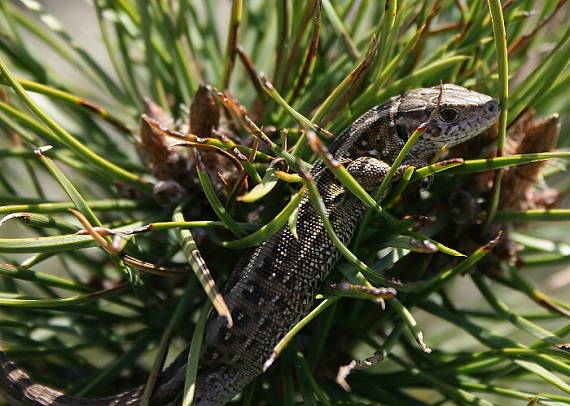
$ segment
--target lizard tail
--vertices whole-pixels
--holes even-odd
[[[0,351],[0,394],[13,406],[134,406],[139,404],[145,387],[139,386],[129,391],[108,397],[89,399],[70,396],[58,391],[34,382],[28,375],[9,360],[4,352]],[[176,359],[161,375],[156,385],[151,404],[156,405],[167,405],[182,389],[184,381],[185,367],[188,353],[186,349]]]
[[[86,399],[69,396],[48,387],[39,384],[35,382],[23,371],[7,358],[5,353],[0,350],[0,392],[11,405],[16,406],[125,406],[136,405],[142,394],[142,387],[112,397],[93,399]]]

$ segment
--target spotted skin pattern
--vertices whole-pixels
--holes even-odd
[[[247,255],[232,274],[222,293],[233,317],[233,328],[226,327],[226,320],[213,313],[208,320],[198,375],[194,405],[201,406],[223,405],[228,402],[259,374],[278,341],[306,314],[321,283],[327,276],[339,255],[307,195],[300,202],[296,239],[287,225]],[[409,136],[420,124],[428,122],[427,129],[412,148],[398,172],[402,173],[409,166],[421,167],[427,165],[444,144],[451,146],[461,143],[485,130],[496,120],[500,111],[498,103],[489,97],[455,85],[448,84],[432,88],[416,89],[403,93],[368,111],[335,139],[330,148],[335,158],[340,161],[364,188],[371,191],[377,188]],[[17,406],[124,406],[137,404],[142,394],[142,387],[111,398],[89,400],[70,397],[34,383],[0,352],[0,391]],[[318,161],[311,171],[324,203],[333,228],[343,243],[349,244],[366,206],[354,196]],[[187,350],[160,377],[152,404],[180,406]]]

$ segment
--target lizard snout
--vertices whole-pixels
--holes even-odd
[[[485,104],[485,107],[488,113],[489,113],[496,116],[499,114],[501,109],[499,104],[496,100],[492,99]]]

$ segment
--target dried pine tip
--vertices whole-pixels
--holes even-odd
[[[363,293],[371,296],[375,298],[392,298],[396,296],[397,292],[394,288],[386,287],[378,287],[357,285],[344,282],[342,283],[331,283],[330,286],[332,289],[336,289],[340,291],[346,292],[353,291]]]
[[[115,236],[117,233],[112,230],[108,228],[102,227],[92,227],[92,230],[98,234],[102,236]],[[89,231],[85,229],[81,229],[74,233],[74,235],[90,235]]]
[[[150,274],[162,276],[174,276],[179,275],[188,274],[192,271],[186,267],[169,267],[161,266],[139,259],[123,253],[118,249],[116,255],[120,257],[123,262],[127,265],[133,268],[146,272]]]
[[[428,353],[428,354],[432,352],[432,350],[426,345],[424,341],[423,334],[420,330],[416,335],[415,338],[416,341],[419,345],[423,352]]]
[[[420,124],[416,129],[416,131],[420,131],[422,132],[426,130],[428,126],[429,123],[428,122],[424,122]]]
[[[346,380],[346,379],[351,372],[355,367],[356,366],[356,362],[357,361],[353,360],[348,364],[343,366],[340,366],[335,380],[337,384],[339,384],[346,392],[350,392],[351,388]]]
[[[116,233],[112,238],[111,246],[117,251],[115,252],[122,252],[124,249],[128,241],[127,241],[122,233]]]
[[[153,230],[154,226],[153,224],[147,224],[147,225],[136,227],[129,229],[127,229],[121,230],[122,235],[123,234],[128,235],[146,232],[151,231]]]
[[[495,237],[490,241],[479,249],[481,251],[490,251],[501,239],[503,235],[503,229],[499,230]]]
[[[379,297],[375,299],[374,298],[374,302],[380,307],[382,311],[385,311],[386,309],[386,303],[384,299],[380,297]]]
[[[44,153],[52,149],[54,147],[50,145],[45,145],[47,146],[43,146],[39,147],[33,151],[35,155],[40,156],[40,157],[44,155]]]
[[[340,367],[337,373],[336,382],[347,392],[352,391],[346,380],[347,376],[354,370],[361,370],[370,368],[374,366],[383,361],[384,357],[383,353],[377,350],[373,355],[369,357],[364,360],[353,360],[348,364]]]
[[[265,372],[273,363],[277,358],[279,354],[274,351],[273,352],[269,358],[267,359],[263,365],[262,371]]]
[[[334,136],[331,132],[321,127],[316,124],[313,123],[313,126],[322,134],[330,138]]]
[[[438,161],[435,165],[438,167],[444,167],[450,165],[460,165],[464,163],[464,159],[460,158],[454,158],[446,160],[439,162]]]
[[[31,215],[29,213],[21,212],[17,212],[15,213],[9,214],[0,219],[0,226],[1,226],[6,222],[11,219],[20,218],[24,220],[24,221],[28,223],[31,219]]]

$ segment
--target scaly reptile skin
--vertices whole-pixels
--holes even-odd
[[[275,345],[284,335],[307,311],[320,285],[338,259],[338,251],[328,236],[319,217],[305,195],[300,205],[297,225],[298,239],[293,237],[287,225],[256,249],[238,265],[224,289],[223,295],[232,313],[234,326],[228,330],[224,320],[213,313],[208,322],[201,358],[194,405],[205,406],[225,404],[256,376],[260,374],[264,363],[270,356]],[[330,150],[364,188],[371,191],[378,186],[411,133],[421,124],[429,120],[427,129],[406,157],[401,169],[411,165],[418,167],[426,166],[443,145],[454,146],[482,132],[497,119],[500,109],[498,103],[489,97],[455,85],[412,90],[395,97],[367,112],[335,139]],[[142,393],[141,387],[114,397],[95,399],[74,398],[35,383],[0,352],[0,392],[15,406],[125,406],[138,404]],[[345,244],[349,243],[366,207],[333,177],[322,162],[317,162],[311,171],[327,209],[333,228]],[[187,352],[185,350],[160,377],[152,401],[153,405],[180,406]],[[441,94],[441,100],[437,112],[430,117]]]

